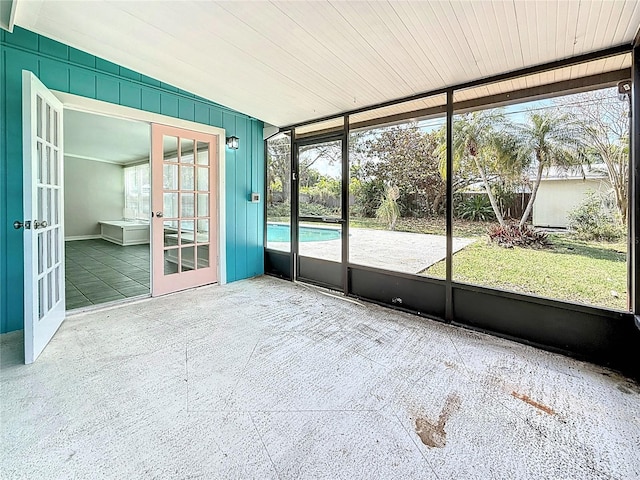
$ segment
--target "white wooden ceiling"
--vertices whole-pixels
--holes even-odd
[[[443,87],[632,42],[640,25],[640,4],[637,0],[507,1],[490,0],[458,1],[206,1],[113,1],[17,0],[15,24],[194,93],[277,126],[284,126]]]

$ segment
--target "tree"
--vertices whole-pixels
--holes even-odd
[[[288,203],[291,189],[290,187],[291,173],[291,142],[289,137],[285,135],[279,135],[267,141],[267,153],[266,151],[268,201],[270,205],[274,203],[273,195],[274,191],[281,190],[282,200],[283,203]]]
[[[342,151],[339,142],[329,142],[325,143],[313,144],[306,146],[301,146],[299,149],[298,162],[299,160],[299,186],[311,187],[323,177],[328,177],[316,168],[318,163],[324,161],[327,163],[323,166],[332,165],[340,162],[342,158]],[[341,179],[341,171],[337,176]]]
[[[608,176],[615,195],[616,205],[622,224],[626,224],[628,201],[629,156],[629,102],[619,100],[614,89],[603,89],[575,95],[576,105],[572,107],[571,112],[583,130],[586,143],[596,154],[599,160],[606,165]]]
[[[485,110],[458,115],[453,121],[453,158],[455,171],[474,171],[479,176],[498,222],[504,227],[505,221],[491,186],[492,177],[509,177],[517,174],[523,170],[516,162],[521,159],[514,155],[515,147],[514,139],[505,130],[505,119],[501,110]],[[440,157],[441,171],[444,171],[446,156],[446,143],[441,143],[438,150]]]
[[[437,136],[434,132],[423,132],[416,123],[406,125],[381,128],[370,133],[367,137],[363,137],[355,149],[359,156],[360,169],[359,174],[362,182],[371,182],[378,190],[380,185],[393,185],[397,187],[399,202],[402,215],[432,213],[439,213],[443,207],[446,196],[445,184],[439,172],[439,161],[435,151],[437,147]]]
[[[269,190],[268,201],[273,204],[273,193],[276,188],[281,188],[282,202],[287,204],[290,200],[291,184],[291,142],[290,137],[283,134],[275,137],[267,141],[267,183]],[[319,160],[323,159],[332,165],[341,159],[341,149],[334,143],[314,145],[308,147],[302,147],[299,162],[299,184],[301,188],[311,188],[324,177],[317,169],[313,168]]]
[[[554,166],[563,169],[570,169],[576,167],[581,167],[584,160],[578,153],[581,145],[581,136],[576,123],[571,121],[569,115],[561,115],[557,109],[551,109],[540,113],[530,112],[526,124],[512,124],[510,128],[513,136],[512,145],[514,157],[517,163],[525,167],[530,163],[536,170],[536,174],[532,188],[532,192],[519,224],[521,229],[531,213],[542,178],[544,170]]]

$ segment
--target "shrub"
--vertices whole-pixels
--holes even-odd
[[[625,236],[624,226],[617,219],[610,201],[604,196],[591,192],[582,204],[569,213],[569,227],[577,238],[584,240],[609,241],[617,241]]]
[[[384,183],[380,180],[374,180],[361,182],[358,190],[354,192],[355,198],[355,209],[362,217],[375,217],[378,208],[380,204],[380,199],[385,190]]]
[[[456,211],[458,218],[473,221],[484,221],[495,218],[495,215],[493,209],[487,196],[483,194],[472,194],[463,199],[461,202],[456,205]]]
[[[282,202],[284,203],[267,204],[267,218],[276,217],[290,217],[290,202]]]
[[[545,247],[549,245],[548,237],[546,233],[535,229],[527,225],[520,227],[515,224],[508,224],[504,226],[498,225],[491,226],[488,231],[490,241],[506,248],[511,248],[515,246],[528,247]]]
[[[316,203],[311,203],[301,202],[299,206],[300,216],[332,216],[336,215],[336,210],[328,207],[324,205]]]
[[[512,213],[511,210],[515,203],[516,195],[510,184],[503,180],[498,183],[492,185],[491,189],[498,206],[500,212],[504,218],[511,217]],[[495,216],[492,209],[493,216]]]
[[[389,186],[386,191],[376,212],[376,217],[386,222],[390,230],[394,230],[397,220],[400,215],[400,211],[397,202],[399,195],[399,190],[397,186]]]
[[[301,216],[332,216],[336,214],[335,210],[317,203],[300,203],[299,207]],[[271,205],[267,205],[267,218],[282,217],[290,217],[290,202],[285,202]]]

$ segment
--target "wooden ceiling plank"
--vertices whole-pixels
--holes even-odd
[[[518,33],[518,26],[513,3],[493,2],[494,10],[496,16],[498,20],[498,31],[503,45],[504,57],[506,64],[504,68],[513,70],[524,67],[523,61],[522,50]]]
[[[194,1],[150,3],[95,0],[91,2],[49,2],[38,0],[21,2],[16,14],[16,24],[136,71],[174,85],[276,125],[290,124],[468,81],[632,41],[640,24],[640,2],[629,0],[610,2],[576,2],[560,0],[545,2],[486,0],[423,2],[370,1],[366,2],[204,2]],[[600,66],[583,66],[500,83],[477,90],[501,93],[518,84],[535,86],[544,78],[560,81],[566,77],[575,78],[598,69],[615,70],[627,60],[613,57]]]
[[[622,42],[629,38],[634,39],[639,32],[640,24],[640,3],[636,0],[627,0],[627,3],[630,4],[626,12],[628,20],[624,26],[624,32],[620,35],[622,35]]]
[[[428,63],[428,67],[432,70],[435,78],[440,80],[437,84],[441,85],[445,83],[445,72],[449,68],[444,62],[444,52],[440,43],[444,37],[444,33],[440,25],[434,25],[433,14],[425,12],[422,5],[408,2],[397,2],[392,5],[397,13],[401,15],[408,28]]]
[[[430,54],[430,43],[424,38],[424,34],[413,20],[411,12],[411,4],[403,2],[388,2],[389,7],[397,18],[396,21],[401,23],[404,28],[404,41],[412,47],[413,53],[419,61],[419,67],[425,76],[425,83],[431,85],[437,85],[442,83],[442,77]]]
[[[456,13],[461,4],[457,3],[453,3],[453,9],[451,4],[436,2],[424,2],[431,9],[434,23],[441,26],[441,30],[444,34],[443,38],[447,41],[438,46],[442,49],[444,56],[443,66],[449,64],[451,68],[449,77],[447,79],[448,84],[460,83],[471,77],[479,78],[480,76],[476,62]],[[444,8],[447,4],[450,8]],[[452,62],[453,58],[457,61]]]
[[[402,89],[398,89],[397,74],[382,67],[377,57],[371,56],[368,48],[361,35],[354,31],[352,27],[341,14],[328,4],[312,3],[311,5],[319,10],[314,11],[314,15],[330,15],[332,28],[330,35],[323,37],[332,50],[339,53],[345,61],[352,62],[364,76],[376,82],[381,92],[387,91],[387,87],[392,86],[390,91],[401,96]],[[293,2],[289,4],[300,8],[308,3],[301,3]],[[304,10],[296,14],[302,17],[299,21],[304,21],[305,16]],[[316,32],[321,38],[325,32]]]
[[[336,2],[332,4],[347,21],[352,31],[356,32],[369,51],[369,56],[373,58],[377,69],[388,72],[393,76],[392,81],[397,85],[401,91],[410,91],[410,82],[404,78],[412,73],[405,67],[410,64],[405,51],[397,46],[397,41],[389,31],[383,26],[375,12],[375,4],[363,3]],[[395,45],[392,56],[388,54],[386,47],[389,44]]]
[[[330,48],[325,48],[312,31],[305,29],[275,7],[269,10],[269,15],[265,17],[261,12],[254,14],[252,8],[242,12],[242,19],[254,29],[259,30],[264,22],[276,26],[279,32],[286,32],[285,38],[280,41],[280,37],[276,37],[277,45],[283,44],[287,37],[295,34],[296,42],[285,43],[287,48],[279,47],[311,69],[322,72],[327,76],[348,84],[360,85],[358,89],[361,97],[374,99],[379,97],[382,93],[378,87],[365,75],[354,66],[354,62],[345,60],[342,56]],[[327,23],[322,16],[315,16],[318,20],[317,25],[328,27]],[[234,7],[245,4],[238,2],[232,2],[227,5]],[[279,67],[286,68],[286,64]],[[346,91],[342,86],[342,92]]]
[[[416,41],[416,38],[402,17],[396,12],[395,5],[389,2],[378,4],[380,18],[386,22],[390,31],[394,33],[399,42],[406,50],[408,55],[415,66],[415,82],[412,86],[414,93],[425,91],[425,86],[430,86],[440,84],[440,77],[422,48],[421,42]]]

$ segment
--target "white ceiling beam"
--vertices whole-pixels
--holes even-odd
[[[1,28],[10,32],[13,32],[17,2],[19,0],[0,0],[0,28]]]

